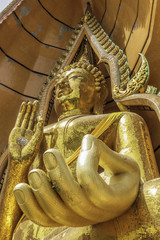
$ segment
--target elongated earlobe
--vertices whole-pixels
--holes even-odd
[[[95,103],[93,111],[93,113],[99,115],[97,114],[102,114],[103,112],[103,102],[101,100],[101,95],[100,97],[101,92],[96,92]]]

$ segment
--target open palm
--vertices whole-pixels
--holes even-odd
[[[9,138],[9,150],[11,159],[13,159],[19,161],[29,160],[33,159],[33,158],[37,152],[42,139],[43,133],[43,120],[41,119],[40,118],[36,124],[36,116],[38,109],[39,104],[38,101],[32,102],[34,103],[28,102],[29,103],[23,102],[22,104],[16,121],[15,126],[11,132]]]

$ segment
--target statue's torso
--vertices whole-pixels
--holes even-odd
[[[145,182],[145,186],[141,187],[140,193],[136,201],[128,211],[121,216],[108,222],[97,224],[92,226],[77,228],[66,228],[64,231],[60,228],[53,229],[40,227],[30,221],[22,223],[21,228],[18,230],[14,240],[20,239],[19,236],[23,240],[22,235],[27,236],[26,240],[35,238],[29,238],[36,232],[37,239],[43,239],[39,237],[47,235],[44,239],[47,240],[58,240],[62,239],[69,240],[83,239],[102,240],[136,240],[140,239],[145,240],[159,240],[156,237],[159,233],[160,222],[157,222],[157,216],[159,217],[158,203],[160,200],[159,192],[156,192],[153,197],[149,190],[155,187],[156,191],[158,190],[160,181],[153,181]],[[42,153],[49,148],[56,148],[61,152],[65,159],[72,155],[81,144],[84,135],[91,133],[104,118],[106,115],[94,115],[90,116],[76,116],[72,118],[65,119],[55,124],[45,127],[41,151],[38,157],[42,158]],[[111,148],[114,149],[114,145],[115,143],[117,126],[119,121],[117,119],[99,138]],[[73,174],[75,172],[75,163],[70,166]]]

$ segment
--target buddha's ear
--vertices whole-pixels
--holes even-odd
[[[94,108],[93,110],[94,114],[103,114],[103,106],[108,96],[108,88],[106,83],[102,83],[104,84],[101,84],[101,89],[100,91],[96,91],[95,96],[95,101]]]
[[[109,93],[108,87],[106,82],[105,82],[101,84],[101,89],[100,98],[103,105],[105,103]]]
[[[95,95],[95,102],[93,110],[93,113],[98,115],[99,114],[103,114],[103,103],[101,97],[101,90],[100,92],[96,92]]]

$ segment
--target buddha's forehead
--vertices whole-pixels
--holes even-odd
[[[85,69],[81,68],[76,67],[78,68],[73,68],[67,71],[66,72],[67,75],[73,74],[77,74],[76,73],[80,75],[85,75],[90,73]]]
[[[85,80],[94,81],[94,78],[92,74],[88,71],[86,69],[80,68],[76,67],[78,68],[75,68],[65,71],[61,73],[57,82],[57,84],[61,82],[66,80],[66,81],[71,79],[75,79],[76,82],[76,77],[81,77],[81,80]]]

